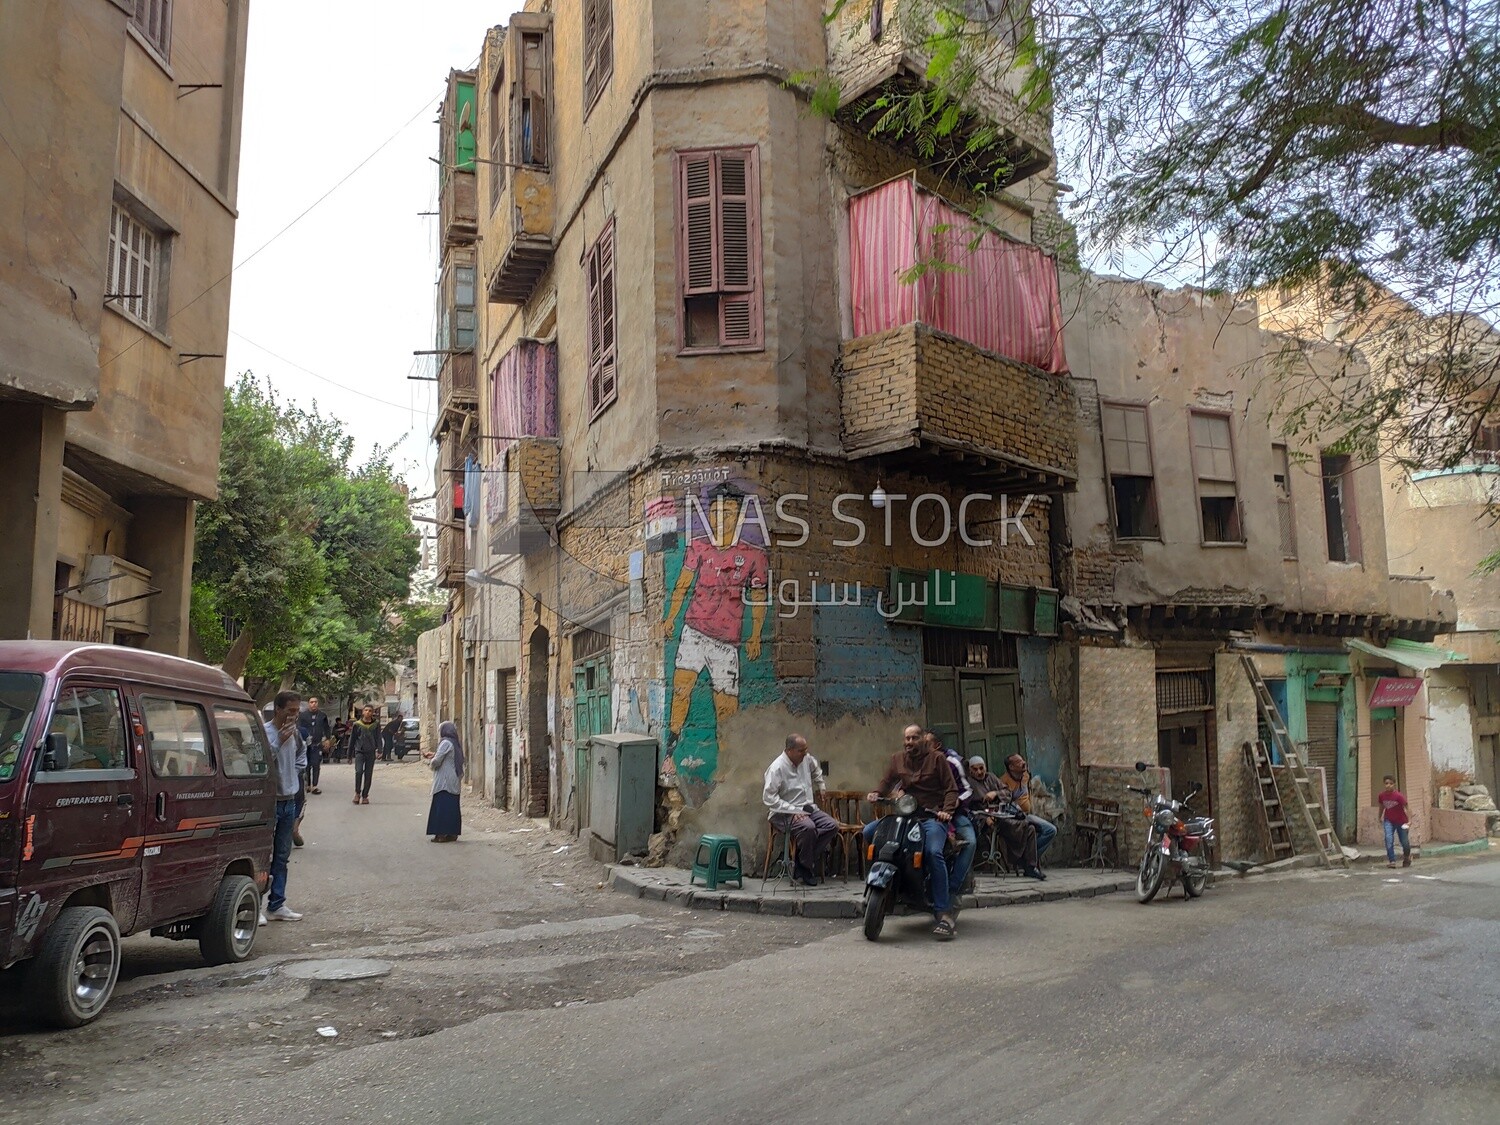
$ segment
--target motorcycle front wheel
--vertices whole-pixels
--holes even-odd
[[[863,932],[868,941],[877,941],[883,928],[883,924],[887,910],[888,889],[872,889],[867,890],[864,911]]]
[[[1149,903],[1157,895],[1162,883],[1165,862],[1158,847],[1151,845],[1143,858],[1138,873],[1136,892],[1138,900],[1141,904]]]

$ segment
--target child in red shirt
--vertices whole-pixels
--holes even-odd
[[[1394,847],[1395,838],[1399,835],[1403,854],[1402,867],[1411,866],[1411,853],[1409,835],[1409,815],[1406,798],[1396,787],[1395,779],[1388,775],[1383,778],[1384,788],[1376,798],[1383,810],[1382,823],[1389,868],[1396,867]]]

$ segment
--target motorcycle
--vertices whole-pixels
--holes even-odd
[[[1136,892],[1139,903],[1149,903],[1156,896],[1163,884],[1181,881],[1186,897],[1199,898],[1206,888],[1209,870],[1208,852],[1216,838],[1213,818],[1194,815],[1189,803],[1203,788],[1202,783],[1194,782],[1187,798],[1179,802],[1149,788],[1126,785],[1126,789],[1147,798],[1144,814],[1150,822],[1146,848],[1138,870]],[[1143,773],[1150,768],[1146,762],[1136,762],[1135,769]]]
[[[924,862],[922,821],[933,814],[918,809],[916,799],[911,794],[903,794],[892,802],[895,810],[881,817],[877,825],[872,842],[867,846],[867,861],[871,864],[866,876],[863,933],[869,941],[878,941],[886,916],[901,906],[912,912],[930,913],[933,909]]]

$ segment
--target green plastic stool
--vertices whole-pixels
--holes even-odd
[[[690,886],[701,876],[707,889],[715,890],[720,882],[734,881],[738,886],[743,887],[743,874],[741,868],[741,850],[739,840],[735,836],[709,834],[701,836],[690,875]]]

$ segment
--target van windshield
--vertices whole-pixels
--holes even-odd
[[[43,676],[28,673],[0,672],[0,783],[8,782],[15,776],[38,703],[43,684]]]

